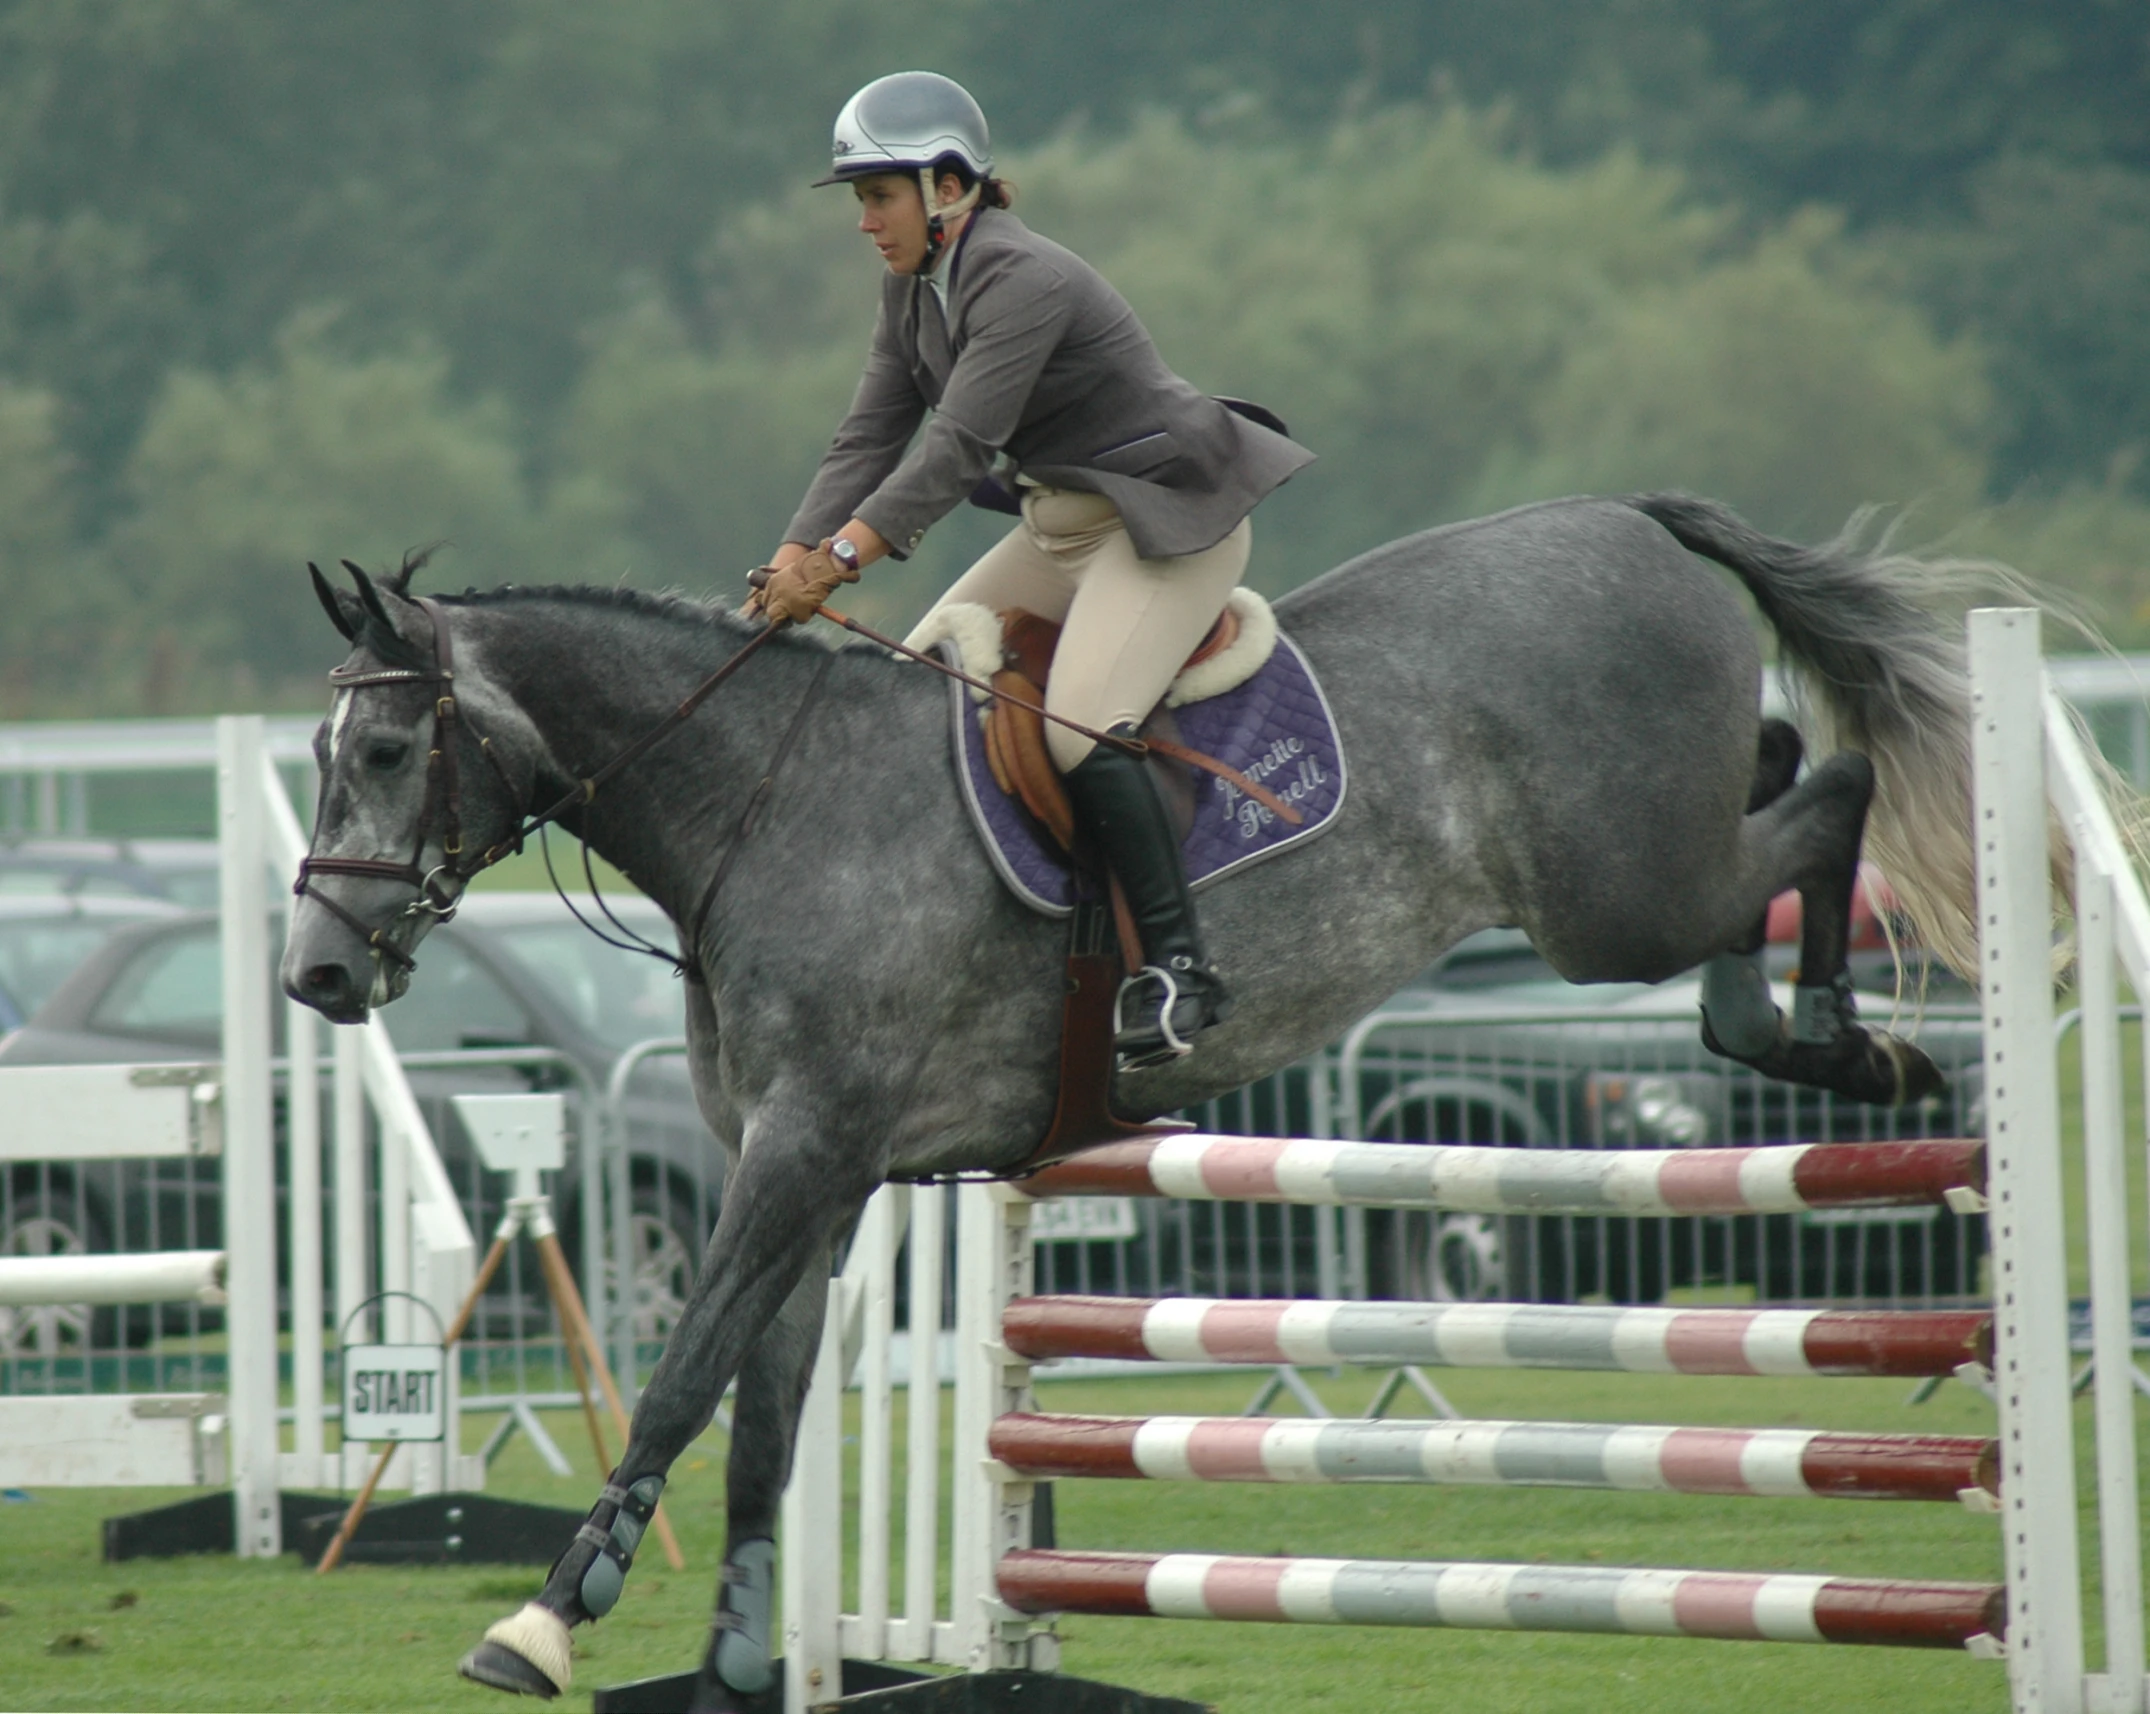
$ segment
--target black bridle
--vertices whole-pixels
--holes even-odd
[[[374,954],[408,971],[416,968],[414,957],[390,939],[390,930],[400,922],[426,914],[443,921],[453,916],[463,890],[477,874],[524,849],[525,841],[572,809],[593,802],[599,790],[687,722],[707,699],[777,632],[773,623],[755,634],[662,719],[543,811],[518,815],[511,834],[465,860],[462,781],[456,741],[458,724],[469,729],[513,804],[521,797],[498,753],[457,705],[451,633],[444,612],[432,597],[412,597],[432,623],[434,654],[432,667],[335,668],[328,677],[337,690],[412,684],[435,685],[426,798],[417,822],[409,859],[305,856],[300,863],[293,895],[311,898],[360,937]],[[780,746],[743,812],[736,837],[701,897],[687,944],[692,946],[779,767],[792,748],[833,658],[823,660]],[[417,896],[387,923],[372,927],[312,883],[322,875],[396,881],[413,888]],[[626,947],[661,958],[692,979],[696,968],[648,942]],[[429,869],[421,863],[437,816],[443,861]],[[574,912],[599,938],[616,943]]]

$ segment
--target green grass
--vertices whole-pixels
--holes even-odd
[[[206,1559],[105,1566],[97,1561],[98,1519],[176,1496],[141,1490],[50,1491],[0,1510],[0,1707],[11,1709],[480,1709],[504,1705],[453,1677],[453,1661],[482,1629],[537,1587],[536,1570],[350,1568],[320,1580],[296,1564]],[[1210,1624],[1075,1617],[1062,1622],[1066,1671],[1246,1711],[1423,1707],[1593,1714],[1640,1708],[1968,1714],[2007,1706],[2001,1669],[1952,1654],[1650,1639]],[[1400,1487],[1259,1487],[1130,1483],[1061,1483],[1057,1494],[1061,1543],[1077,1547],[1662,1565],[1975,1579],[2000,1575],[1996,1522],[1949,1506]],[[1954,1383],[1923,1408],[1906,1407],[1907,1383],[1451,1372],[1439,1379],[1462,1410],[1481,1416],[1991,1432],[1991,1406]],[[592,1685],[690,1668],[703,1644],[722,1533],[723,1437],[711,1434],[678,1464],[666,1499],[691,1567],[675,1575],[648,1549],[616,1614],[578,1639],[576,1708]],[[1122,1414],[1237,1411],[1260,1378],[1251,1374],[1045,1384],[1044,1408]],[[492,1492],[580,1507],[592,1496],[592,1466],[577,1415],[547,1416],[578,1474],[552,1478],[518,1436],[493,1468]],[[1313,1379],[1335,1409],[1363,1409],[1375,1377],[1352,1372]]]

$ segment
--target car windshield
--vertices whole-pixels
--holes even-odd
[[[146,887],[130,884],[124,877],[105,873],[85,872],[73,866],[51,866],[24,864],[0,866],[0,894],[15,896],[43,896],[59,894],[79,894],[109,897],[140,897],[149,891]]]
[[[213,1043],[220,1036],[222,1015],[221,948],[214,924],[158,939],[132,958],[92,1008],[91,1025],[118,1033]]]
[[[505,926],[496,931],[500,942],[579,1026],[608,1046],[617,1050],[653,1037],[676,1037],[684,1034],[684,1006],[680,988],[669,967],[655,959],[605,944],[572,922]]]
[[[62,981],[115,929],[130,919],[122,917],[88,918],[56,916],[0,920],[0,987],[25,1017],[35,1011]]]

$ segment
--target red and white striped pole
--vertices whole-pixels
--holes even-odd
[[[1494,1486],[1558,1486],[1706,1494],[1958,1501],[1991,1511],[1999,1490],[1997,1442],[1991,1439],[1894,1434],[1572,1423],[1093,1416],[1017,1412],[997,1419],[987,1441],[992,1457],[1022,1476],[1037,1479],[1103,1478],[1277,1483],[1375,1482]]]
[[[1484,1214],[1693,1215],[1796,1213],[1813,1209],[1947,1205],[1969,1213],[1984,1207],[1985,1153],[1982,1142],[1957,1139],[1699,1149],[1552,1149],[1265,1138],[1192,1133],[1100,1145],[1019,1182],[1029,1196],[1106,1195],[1410,1208]]]
[[[998,1593],[1016,1610],[1237,1621],[1506,1629],[1939,1648],[1990,1647],[2002,1634],[2004,1595],[1998,1584],[1836,1578],[1808,1575],[1555,1566],[1023,1550],[1004,1555],[997,1567]]]
[[[1258,1364],[1419,1364],[1473,1368],[1512,1367],[1725,1375],[1947,1376],[1966,1363],[1991,1364],[1992,1315],[1984,1311],[1860,1311],[1633,1308],[1590,1306],[1296,1300],[1132,1299],[1091,1296],[1041,1296],[1015,1299],[1003,1312],[1007,1348],[1031,1360],[1073,1357]]]

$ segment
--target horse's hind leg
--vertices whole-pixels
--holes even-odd
[[[1907,1041],[1859,1023],[1848,971],[1849,935],[1861,840],[1874,783],[1871,763],[1854,752],[1829,757],[1802,782],[1757,813],[1774,888],[1794,884],[1802,899],[1802,951],[1793,1017],[1787,1022],[1768,1006],[1769,1028],[1761,1027],[1754,993],[1768,994],[1750,954],[1727,953],[1706,968],[1703,1037],[1708,1047],[1778,1079],[1821,1088],[1872,1104],[1895,1105],[1922,1098],[1942,1086],[1941,1074],[1926,1055]],[[1732,1040],[1719,1030],[1720,1021],[1732,1031]]]
[[[1729,1056],[1750,1058],[1769,1052],[1781,1033],[1781,1015],[1772,997],[1762,961],[1767,932],[1766,904],[1747,932],[1726,951],[1708,960],[1704,967],[1702,1001],[1704,1040],[1715,1051]],[[1804,746],[1797,729],[1785,720],[1764,719],[1760,730],[1756,768],[1745,812],[1752,816],[1778,801],[1795,786]]]
[[[792,1463],[799,1420],[821,1338],[830,1279],[826,1264],[810,1267],[775,1320],[750,1351],[740,1371],[727,1473],[727,1545],[710,1642],[699,1675],[689,1714],[722,1714],[752,1705],[775,1681],[770,1646],[773,1605],[777,1513]]]

